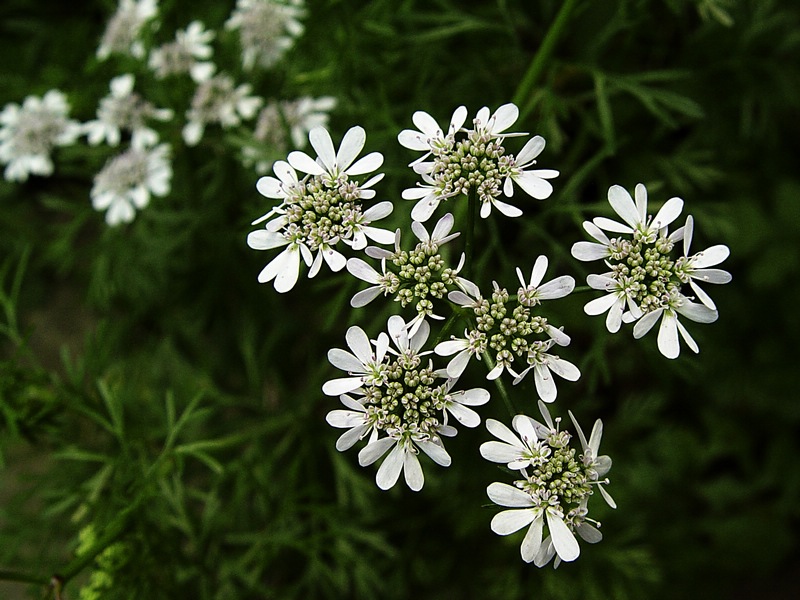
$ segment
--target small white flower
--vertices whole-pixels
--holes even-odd
[[[308,267],[312,266],[313,258],[310,249],[299,239],[277,232],[266,230],[258,230],[248,234],[247,242],[250,247],[256,250],[268,250],[284,246],[287,247],[261,270],[258,277],[259,283],[267,283],[274,280],[273,288],[280,293],[284,293],[290,291],[296,283],[299,276],[300,261],[301,257]]]
[[[68,118],[69,106],[65,95],[57,90],[50,90],[43,97],[29,96],[23,101],[22,106],[12,103],[7,104],[0,114],[0,162],[6,165],[4,176],[7,181],[26,181],[29,175],[49,176],[53,171],[51,153],[56,146],[66,146],[74,143],[82,130],[79,123]]]
[[[475,330],[469,331],[465,330],[465,338],[457,338],[454,337],[450,340],[438,343],[434,350],[437,355],[444,356],[448,356],[455,355],[447,365],[446,370],[448,377],[457,378],[461,376],[466,368],[470,358],[472,356],[478,359],[482,353],[486,350],[487,342],[486,335],[482,332]],[[460,292],[451,292],[450,297]]]
[[[358,458],[360,466],[367,466],[375,462],[391,450],[379,468],[376,477],[376,483],[380,489],[387,490],[394,486],[402,472],[409,488],[413,491],[420,491],[424,484],[424,475],[417,455],[420,449],[439,465],[446,467],[451,464],[451,458],[441,444],[441,439],[428,440],[421,437],[409,436],[404,436],[397,439],[392,437],[374,438],[359,452]]]
[[[517,106],[512,103],[508,103],[499,107],[493,114],[488,107],[482,107],[478,112],[473,122],[475,131],[490,138],[501,139],[508,137],[526,135],[523,133],[504,133],[508,128],[515,123],[519,115],[519,110]]]
[[[520,436],[515,434],[502,423],[493,419],[486,419],[486,426],[489,432],[502,441],[491,441],[483,443],[480,447],[480,452],[482,457],[492,462],[505,464],[510,470],[520,470],[530,467],[537,467],[544,463],[551,454],[551,450],[543,441],[550,431],[542,424],[524,415],[516,415],[511,423]]]
[[[367,436],[374,426],[374,420],[368,413],[364,405],[360,402],[343,393],[340,397],[341,402],[350,410],[341,409],[330,411],[326,416],[326,421],[334,427],[343,428],[348,430],[337,439],[336,446],[337,451],[344,451],[350,448],[357,442]]]
[[[683,279],[687,279],[690,286],[702,304],[713,310],[717,310],[714,302],[703,289],[699,287],[698,282],[717,284],[726,284],[733,280],[729,272],[719,269],[709,269],[724,261],[730,254],[729,248],[724,245],[716,245],[693,255],[689,255],[693,232],[693,217],[689,215],[686,222],[683,239],[684,257],[680,259],[676,267],[679,277],[683,275]]]
[[[327,395],[335,396],[348,393],[358,389],[364,385],[375,385],[385,383],[387,376],[384,360],[389,346],[389,336],[382,332],[375,343],[375,349],[364,331],[359,326],[351,326],[346,332],[346,340],[350,351],[335,348],[328,351],[328,359],[331,364],[349,373],[349,377],[330,380],[324,384],[322,390]]]
[[[162,45],[158,48],[151,50],[148,62],[148,66],[159,80],[174,75],[189,74],[196,83],[208,80],[213,74],[215,70],[214,64],[208,61],[213,55],[211,44],[215,36],[215,31],[207,30],[202,22],[195,20],[190,23],[185,30],[177,30],[174,41]]]
[[[158,109],[133,91],[135,79],[130,73],[113,78],[110,84],[110,95],[103,98],[97,111],[97,119],[84,123],[84,131],[90,144],[95,145],[105,141],[112,146],[116,146],[120,143],[122,130],[132,133],[131,142],[132,146],[140,148],[150,147],[158,143],[159,135],[145,124],[148,119],[167,121],[173,117],[173,111],[169,109]]]
[[[450,377],[446,385],[447,393],[444,398],[445,418],[444,426],[447,426],[447,413],[451,414],[459,423],[467,427],[474,428],[480,424],[480,416],[473,410],[468,407],[475,406],[480,406],[486,404],[490,399],[490,395],[488,391],[482,388],[475,388],[468,390],[462,390],[450,393],[450,390],[455,384],[457,380]]]
[[[294,43],[295,38],[299,37],[304,31],[303,24],[298,20],[305,15],[303,0],[237,0],[236,7],[225,24],[226,29],[239,31],[242,54],[242,63],[245,69],[249,70],[256,66],[267,68],[274,66]]]
[[[409,149],[426,152],[423,156],[408,165],[412,166],[421,162],[430,155],[433,150],[451,149],[454,142],[454,134],[461,129],[467,117],[467,110],[465,106],[460,106],[454,112],[451,119],[447,134],[445,134],[431,115],[422,111],[416,111],[412,117],[413,123],[418,127],[419,131],[407,129],[402,131],[398,135],[398,140],[401,145]]]
[[[596,275],[592,274],[587,277],[587,282],[591,288],[608,292],[608,294],[590,301],[584,306],[584,310],[587,315],[594,316],[607,312],[606,323],[607,330],[612,333],[618,332],[624,319],[624,309],[628,308],[631,320],[635,320],[641,317],[643,313],[634,300],[639,284],[626,279],[621,280],[612,278],[610,274],[604,275]]]
[[[169,193],[172,170],[169,160],[170,148],[169,144],[162,144],[151,149],[133,147],[108,161],[101,171],[96,175],[91,193],[93,207],[99,211],[105,210],[107,225],[114,226],[124,222],[130,222],[134,219],[137,209],[141,210],[149,204],[151,195],[159,197],[165,196]]]
[[[358,125],[348,130],[343,137],[338,153],[334,148],[332,140],[328,131],[321,127],[314,128],[309,134],[310,143],[319,157],[315,160],[303,151],[294,151],[289,154],[288,159],[289,164],[297,170],[311,175],[324,176],[330,181],[346,180],[351,177],[369,173],[379,168],[383,163],[383,155],[378,152],[373,152],[354,162],[366,143],[366,134],[363,128]],[[374,197],[375,191],[366,189],[383,178],[383,174],[379,174],[360,186],[363,191],[360,197],[365,198]]]
[[[553,187],[547,180],[558,176],[560,172],[550,169],[524,170],[528,167],[536,163],[536,159],[545,147],[545,139],[537,135],[530,139],[514,159],[514,166],[509,168],[509,174],[504,183],[504,194],[508,197],[513,197],[513,187],[512,182],[520,186],[527,194],[536,199],[541,200],[548,198],[553,193]]]
[[[663,305],[643,315],[636,323],[633,330],[634,338],[639,339],[651,330],[660,317],[661,321],[658,334],[658,347],[661,354],[668,358],[673,359],[678,357],[680,352],[679,334],[693,352],[698,353],[700,348],[683,325],[678,319],[679,314],[693,321],[701,323],[711,323],[717,320],[718,312],[702,304],[693,303],[680,293],[676,293]]]
[[[238,125],[244,120],[252,119],[256,114],[263,101],[260,97],[250,95],[252,89],[249,84],[244,84],[234,87],[234,81],[228,74],[220,73],[207,80],[199,82],[192,100],[190,109],[186,111],[187,123],[183,130],[183,138],[187,145],[195,146],[202,138],[206,125],[213,123],[218,123],[224,128],[230,128]]]
[[[647,216],[647,192],[645,186],[640,183],[635,186],[635,202],[628,192],[622,187],[618,185],[611,186],[608,191],[608,200],[612,208],[623,220],[625,224],[603,217],[594,218],[593,223],[598,227],[606,231],[621,233],[631,233],[638,232],[643,240],[651,242],[655,239],[660,229],[665,228],[678,217],[683,207],[683,200],[676,197],[669,199],[652,219]]]
[[[527,306],[536,306],[543,300],[557,299],[567,296],[574,290],[575,280],[570,276],[561,276],[546,283],[541,283],[548,265],[547,256],[539,255],[536,260],[532,269],[530,281],[526,284],[522,271],[517,267],[516,272],[521,286],[517,293],[520,304]]]
[[[590,470],[590,478],[597,482],[596,485],[607,504],[612,508],[617,508],[616,503],[602,485],[606,482],[599,480],[608,473],[612,465],[612,461],[610,457],[606,455],[599,455],[599,446],[601,441],[603,429],[603,425],[600,419],[595,420],[588,443],[579,424],[571,411],[567,411],[575,428],[582,446],[583,452],[581,459],[585,467]]]
[[[106,59],[110,54],[115,53],[128,55],[141,59],[145,54],[144,44],[139,37],[142,29],[147,22],[155,18],[158,12],[157,0],[120,0],[117,10],[109,21],[97,51],[97,58],[102,61]]]
[[[549,340],[533,342],[528,352],[527,359],[529,366],[520,373],[513,381],[515,385],[522,381],[529,371],[533,369],[535,386],[540,398],[546,402],[554,402],[557,396],[557,390],[553,374],[569,381],[577,381],[581,375],[577,366],[566,360],[547,352],[555,343],[554,339]]]

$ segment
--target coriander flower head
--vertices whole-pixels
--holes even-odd
[[[135,77],[129,73],[113,78],[110,83],[110,95],[101,100],[97,113],[97,119],[85,123],[83,127],[90,145],[96,145],[104,141],[113,146],[117,146],[121,140],[121,131],[131,132],[131,144],[136,147],[149,147],[158,144],[158,134],[146,124],[148,120],[169,121],[173,115],[173,110],[157,108],[134,91]]]
[[[151,196],[163,197],[169,193],[172,174],[172,168],[169,160],[170,148],[168,144],[162,144],[149,149],[132,147],[128,150],[109,160],[103,168],[95,177],[91,193],[93,207],[99,211],[106,210],[105,218],[108,225],[112,226],[133,221],[137,210],[141,210],[149,204]]]
[[[237,126],[244,120],[252,119],[256,114],[263,101],[260,97],[251,95],[252,87],[248,84],[243,84],[236,86],[233,80],[228,74],[219,73],[208,79],[198,82],[190,107],[186,113],[187,122],[182,131],[183,138],[187,145],[194,146],[202,139],[207,124],[217,123],[226,129]]]
[[[228,29],[238,30],[242,51],[242,64],[247,71],[257,66],[267,68],[274,66],[293,45],[295,39],[303,33],[304,27],[299,19],[305,15],[303,0],[237,0],[236,7],[224,26]]]
[[[697,282],[722,284],[731,281],[730,274],[720,269],[708,269],[723,261],[730,253],[725,245],[717,245],[690,257],[689,250],[694,228],[693,218],[689,217],[685,225],[669,233],[669,227],[678,217],[683,207],[683,200],[676,197],[669,199],[652,218],[647,211],[648,198],[645,186],[639,183],[634,190],[635,200],[622,186],[614,185],[608,191],[608,202],[623,222],[601,217],[585,222],[584,228],[594,241],[576,242],[572,248],[572,256],[581,261],[603,260],[607,272],[587,276],[588,286],[607,293],[586,303],[584,310],[589,315],[606,314],[606,327],[610,333],[618,332],[623,323],[635,323],[633,334],[636,339],[642,337],[660,320],[658,349],[667,358],[677,358],[680,353],[680,337],[693,352],[699,352],[698,346],[677,316],[701,323],[713,323],[718,317],[715,304]],[[676,256],[675,245],[683,240],[684,256]],[[693,302],[693,292],[700,303]]]
[[[174,40],[151,50],[148,61],[148,66],[154,73],[157,79],[162,79],[176,75],[189,74],[194,81],[198,83],[208,80],[214,73],[215,65],[209,61],[213,54],[211,43],[215,36],[215,31],[207,30],[202,22],[194,20],[185,29],[176,31]]]
[[[383,490],[393,487],[402,473],[410,489],[417,492],[424,486],[424,477],[419,457],[420,451],[440,466],[449,466],[451,459],[444,447],[441,436],[454,436],[457,430],[448,423],[448,415],[464,426],[475,427],[480,423],[480,417],[471,407],[483,405],[491,399],[487,390],[479,388],[454,392],[455,379],[443,377],[425,357],[431,353],[423,350],[430,331],[425,322],[413,334],[403,318],[395,315],[387,322],[387,333],[383,332],[372,342],[360,327],[351,327],[345,335],[349,350],[333,348],[327,355],[332,365],[347,372],[348,376],[331,380],[324,384],[323,393],[338,397],[346,408],[328,412],[327,420],[332,426],[348,430],[337,439],[337,450],[347,450],[360,440],[368,438],[358,457],[360,466],[367,466],[385,457],[376,474],[376,484]]]
[[[577,537],[591,544],[601,541],[600,523],[588,517],[588,503],[596,488],[609,506],[616,508],[615,502],[604,488],[608,481],[605,477],[611,467],[611,458],[598,455],[603,423],[597,419],[588,442],[574,417],[570,412],[581,446],[580,452],[571,446],[572,435],[560,429],[560,419],[553,420],[545,404],[540,401],[539,406],[544,424],[520,413],[512,421],[514,432],[498,421],[490,419],[486,421],[487,429],[500,441],[490,441],[481,445],[480,452],[484,458],[518,472],[521,478],[512,485],[496,482],[488,486],[487,495],[497,505],[509,508],[493,516],[491,530],[500,535],[508,535],[528,527],[520,548],[523,561],[543,567],[555,557],[555,565],[576,560],[581,552]]]
[[[26,181],[29,175],[49,176],[53,171],[52,152],[55,147],[73,144],[80,134],[81,124],[68,118],[69,106],[65,95],[57,90],[50,90],[43,97],[29,96],[24,100],[21,106],[13,103],[8,103],[0,113],[0,163],[7,165],[4,172],[5,179],[11,181]]]
[[[303,152],[295,151],[289,154],[289,162],[277,161],[272,168],[277,177],[261,177],[257,183],[257,190],[267,198],[280,200],[280,204],[255,221],[253,225],[266,221],[264,229],[250,232],[247,245],[259,251],[286,246],[283,252],[265,267],[259,276],[259,283],[274,281],[274,288],[281,293],[290,290],[297,282],[301,257],[310,268],[308,277],[315,277],[324,262],[336,273],[345,267],[346,258],[334,248],[339,242],[361,251],[367,244],[367,238],[383,244],[392,243],[393,233],[371,226],[372,222],[386,217],[393,209],[391,202],[385,201],[364,210],[363,201],[373,198],[376,192],[370,187],[382,179],[382,173],[362,182],[360,177],[380,167],[384,158],[376,151],[356,161],[365,143],[366,135],[362,127],[353,127],[345,135],[337,153],[327,130],[316,128],[309,133],[312,146],[320,156],[315,160]],[[306,174],[301,179],[298,175],[298,170]]]
[[[530,169],[546,145],[542,136],[534,136],[522,149],[517,156],[506,152],[505,139],[527,134],[511,133],[505,131],[518,119],[519,111],[513,103],[500,106],[493,114],[486,106],[479,110],[473,121],[473,128],[463,128],[467,114],[466,107],[459,107],[453,114],[448,131],[444,133],[433,117],[419,110],[412,119],[420,131],[404,130],[397,137],[402,146],[426,153],[410,164],[422,178],[422,184],[403,191],[402,198],[417,201],[411,213],[414,220],[423,222],[430,218],[441,202],[461,196],[475,196],[480,203],[480,216],[486,219],[494,208],[508,217],[522,216],[522,210],[501,200],[501,195],[513,197],[514,183],[535,199],[546,199],[554,191],[548,180],[558,176],[558,171],[547,169]]]
[[[145,54],[145,48],[140,36],[141,31],[146,24],[155,18],[158,12],[157,0],[120,0],[117,10],[108,22],[96,54],[99,60],[105,60],[113,53],[128,55],[141,59]]]

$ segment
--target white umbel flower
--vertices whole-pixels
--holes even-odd
[[[134,91],[135,77],[131,74],[123,74],[110,81],[110,95],[101,100],[97,113],[97,119],[84,123],[84,131],[90,144],[95,145],[105,142],[112,146],[120,145],[122,131],[131,132],[131,145],[138,148],[150,147],[156,145],[159,139],[158,133],[146,125],[148,120],[168,121],[173,117],[172,109],[158,109]]]
[[[151,50],[148,61],[148,66],[154,73],[157,79],[162,79],[176,75],[189,74],[196,83],[208,80],[213,74],[215,70],[215,65],[209,61],[213,54],[211,43],[215,36],[215,31],[207,30],[202,22],[195,20],[190,23],[185,30],[177,30],[174,41],[163,44],[157,48]]]
[[[13,103],[7,104],[0,114],[0,163],[7,165],[3,176],[10,181],[24,181],[31,175],[50,176],[53,171],[52,152],[55,147],[73,144],[82,131],[79,123],[68,118],[69,106],[65,95],[57,90],[50,90],[43,97],[29,96],[24,100],[21,106]]]
[[[413,166],[423,161],[435,150],[441,151],[451,149],[455,140],[455,133],[461,129],[467,117],[467,110],[465,106],[460,106],[454,111],[446,135],[442,130],[434,118],[424,111],[416,111],[412,116],[413,123],[418,127],[418,131],[409,129],[401,131],[398,135],[398,140],[401,145],[409,149],[426,152],[423,156],[408,165]]]
[[[483,457],[493,462],[504,464],[510,469],[518,471],[523,478],[512,485],[496,482],[487,487],[487,496],[498,505],[509,508],[494,516],[491,522],[491,531],[504,536],[528,527],[519,550],[524,561],[542,567],[555,558],[556,568],[562,561],[569,562],[578,558],[581,552],[575,533],[588,543],[596,543],[602,539],[598,523],[588,518],[588,501],[595,487],[600,490],[601,495],[613,509],[617,506],[602,486],[608,483],[608,479],[601,479],[611,468],[611,458],[598,455],[603,422],[597,420],[588,443],[571,413],[584,453],[576,457],[576,451],[570,448],[570,435],[565,431],[559,431],[560,419],[553,420],[543,402],[539,401],[539,407],[545,422],[541,423],[525,415],[517,415],[512,422],[517,435],[497,421],[487,420],[487,429],[500,440],[483,443],[480,450]]]
[[[120,0],[117,10],[109,21],[96,53],[99,60],[105,60],[113,53],[128,55],[141,59],[145,54],[145,48],[140,36],[141,31],[145,24],[155,18],[158,12],[157,0]]]
[[[245,69],[249,70],[255,67],[268,68],[274,66],[293,45],[296,38],[303,33],[304,27],[300,20],[305,13],[303,0],[237,0],[236,7],[225,25],[227,29],[238,30],[242,49],[242,63]]]
[[[137,210],[141,210],[149,204],[151,196],[163,197],[169,193],[172,174],[172,168],[169,160],[170,148],[168,144],[162,144],[151,149],[132,148],[109,160],[103,168],[95,177],[91,195],[93,207],[99,211],[106,210],[106,222],[111,226],[133,221]]]
[[[677,358],[680,353],[679,335],[693,352],[698,353],[700,348],[684,326],[678,319],[679,314],[692,321],[703,323],[711,323],[716,321],[718,317],[717,311],[703,304],[692,303],[689,299],[679,293],[675,293],[661,306],[643,315],[635,324],[633,332],[634,338],[639,339],[649,332],[660,317],[661,321],[657,338],[659,351],[666,357],[672,359]]]
[[[722,263],[730,254],[729,248],[724,245],[716,245],[690,256],[690,247],[693,236],[694,226],[693,217],[689,215],[686,221],[683,240],[684,256],[676,262],[676,272],[683,282],[688,282],[700,302],[710,309],[716,310],[716,305],[704,290],[698,285],[699,283],[726,284],[732,280],[730,273],[721,269],[710,268]]]
[[[668,226],[679,216],[684,204],[683,200],[677,197],[670,198],[652,218],[648,218],[647,209],[648,200],[645,186],[640,183],[635,186],[635,201],[625,189],[618,185],[612,185],[608,191],[608,201],[616,213],[623,219],[624,223],[603,217],[594,218],[593,222],[598,228],[611,232],[631,234],[637,232],[644,241],[651,242],[655,240],[659,230]]]
[[[199,82],[191,103],[191,108],[186,112],[187,122],[183,130],[183,138],[187,145],[194,146],[202,139],[207,124],[218,123],[224,128],[229,128],[237,126],[244,120],[253,119],[264,100],[260,97],[251,95],[252,87],[248,84],[242,84],[236,87],[233,80],[228,74],[219,73],[207,80]]]

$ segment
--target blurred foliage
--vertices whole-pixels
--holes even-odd
[[[610,185],[646,183],[654,204],[679,194],[697,221],[696,245],[728,244],[733,283],[712,291],[721,316],[716,324],[692,329],[702,353],[667,362],[650,336],[635,343],[627,330],[614,336],[581,312],[585,297],[570,298],[558,307],[573,341],[564,354],[584,375],[562,391],[554,411],[604,421],[603,450],[614,459],[610,489],[620,509],[596,506],[606,538],[571,564],[541,570],[520,561],[518,536],[492,535],[486,489],[497,469],[477,458],[486,430],[466,431],[447,445],[455,461],[449,469],[426,469],[426,486],[418,496],[399,486],[386,493],[375,488],[373,470],[359,468],[353,452],[339,455],[323,415],[337,404],[319,389],[333,375],[324,353],[341,343],[347,324],[358,323],[373,335],[387,316],[347,306],[359,283],[329,274],[301,282],[287,297],[255,282],[265,259],[244,244],[250,221],[270,208],[253,187],[258,175],[240,165],[220,134],[175,155],[172,193],[143,210],[132,224],[110,230],[88,200],[92,177],[105,160],[99,149],[59,149],[54,177],[0,185],[0,458],[0,580],[7,570],[31,574],[27,581],[0,583],[0,594],[40,596],[55,572],[67,581],[64,598],[166,598],[695,598],[796,597],[800,472],[791,458],[800,451],[796,350],[800,331],[800,180],[796,166],[800,150],[800,11],[795,0],[624,0],[575,2],[533,86],[518,88],[565,2],[560,1],[311,0],[304,34],[278,67],[249,77],[256,94],[331,96],[339,100],[330,127],[335,141],[354,123],[367,129],[367,149],[386,156],[379,198],[395,201],[394,225],[412,208],[398,194],[416,180],[406,166],[413,157],[395,141],[415,110],[428,111],[443,123],[457,105],[496,107],[516,97],[525,116],[518,128],[543,135],[549,143],[538,164],[561,171],[553,198],[525,206],[526,217],[480,222],[479,284],[513,285],[514,269],[548,253],[555,271],[581,279],[590,271],[568,255],[585,217],[609,212],[604,193]],[[75,118],[89,120],[114,75],[136,66],[120,58],[98,64],[93,52],[115,3],[6,0],[0,10],[0,105],[57,87],[68,93]],[[160,42],[197,17],[220,32],[234,2],[208,4],[163,0]],[[148,82],[145,89],[156,106],[184,105],[191,90]],[[492,402],[481,415],[506,420],[501,403]],[[536,412],[530,380],[520,387]],[[231,66],[239,57],[217,55]]]

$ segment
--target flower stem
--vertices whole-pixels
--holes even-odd
[[[505,404],[510,416],[512,418],[517,414],[504,383],[499,376],[494,381],[496,387]],[[495,362],[488,352],[484,352],[480,355],[490,371],[495,367]]]
[[[556,17],[541,43],[514,95],[513,102],[518,106],[525,105],[521,108],[520,119],[524,119],[532,109],[532,91],[544,68],[545,64],[552,54],[556,43],[559,38],[574,7],[576,0],[564,0]]]
[[[468,194],[468,208],[467,225],[465,235],[465,265],[463,271],[463,276],[467,279],[472,280],[473,262],[473,256],[476,216],[478,209],[478,204],[477,193],[473,186],[471,187]]]
[[[51,581],[49,577],[30,573],[26,573],[17,571],[0,569],[0,580],[5,581],[11,581],[43,585],[49,585]]]

